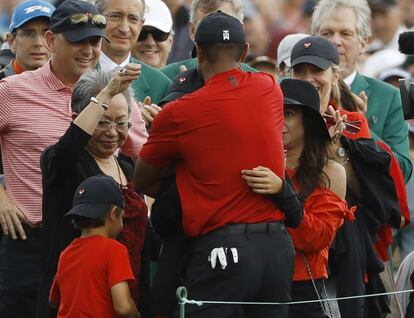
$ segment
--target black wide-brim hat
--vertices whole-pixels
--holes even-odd
[[[320,113],[320,100],[318,92],[312,84],[306,81],[294,79],[283,79],[280,84],[284,97],[284,106],[295,106],[302,110],[306,112],[313,117],[314,126],[320,130],[322,138],[329,140],[330,136],[326,123],[323,117]]]

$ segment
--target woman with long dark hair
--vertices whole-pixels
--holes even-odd
[[[289,229],[296,252],[295,267],[291,296],[293,300],[302,300],[321,299],[327,297],[324,282],[328,277],[327,269],[329,248],[337,230],[342,224],[345,217],[353,217],[345,202],[346,182],[346,175],[343,166],[329,159],[328,148],[331,138],[324,120],[319,111],[320,107],[319,95],[315,88],[309,83],[301,80],[286,79],[281,82],[281,86],[284,96],[284,114],[285,122],[283,132],[283,140],[287,155],[286,162],[287,172],[304,204],[303,218],[301,224],[295,229]],[[243,170],[243,177],[254,192],[268,195],[274,195],[282,180],[268,168],[262,167],[257,167],[251,170]],[[290,306],[289,317],[320,317],[326,309],[323,301],[314,303],[295,305]]]

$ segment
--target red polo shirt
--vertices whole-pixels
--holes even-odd
[[[271,76],[263,73],[249,73],[236,69],[216,75],[208,80],[204,87],[169,104],[158,114],[153,123],[149,139],[140,153],[141,159],[153,165],[164,166],[177,161],[177,184],[182,204],[184,229],[188,236],[198,236],[229,223],[255,223],[283,219],[283,215],[267,197],[253,193],[242,178],[241,170],[254,168],[260,165],[271,168],[277,175],[284,177],[284,166],[282,137],[283,115],[283,98],[279,86]]]

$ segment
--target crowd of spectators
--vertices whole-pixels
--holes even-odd
[[[187,306],[188,317],[340,317],[344,318],[409,317],[414,314],[414,295],[394,295],[323,302],[323,298],[345,297],[414,288],[414,225],[410,224],[414,211],[414,121],[405,114],[399,90],[400,81],[414,78],[414,57],[400,52],[398,39],[402,33],[414,31],[414,5],[408,0],[4,0],[0,1],[0,317],[23,318],[73,317],[98,311],[104,316],[167,318],[177,315],[176,288],[184,283],[191,298],[209,300],[282,302],[292,300],[320,300],[310,305],[280,306],[217,305]],[[84,274],[73,265],[78,249],[90,273]],[[91,290],[91,302],[71,294],[83,286]],[[101,188],[108,200],[89,192]],[[117,265],[110,253],[120,256],[122,266]],[[89,205],[82,205],[84,192]],[[94,242],[95,235],[106,239]]]

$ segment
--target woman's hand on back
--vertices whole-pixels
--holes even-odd
[[[277,194],[282,190],[283,186],[283,180],[273,172],[273,171],[266,167],[259,166],[250,170],[242,170],[242,177],[246,182],[249,187],[256,193],[261,194]]]

